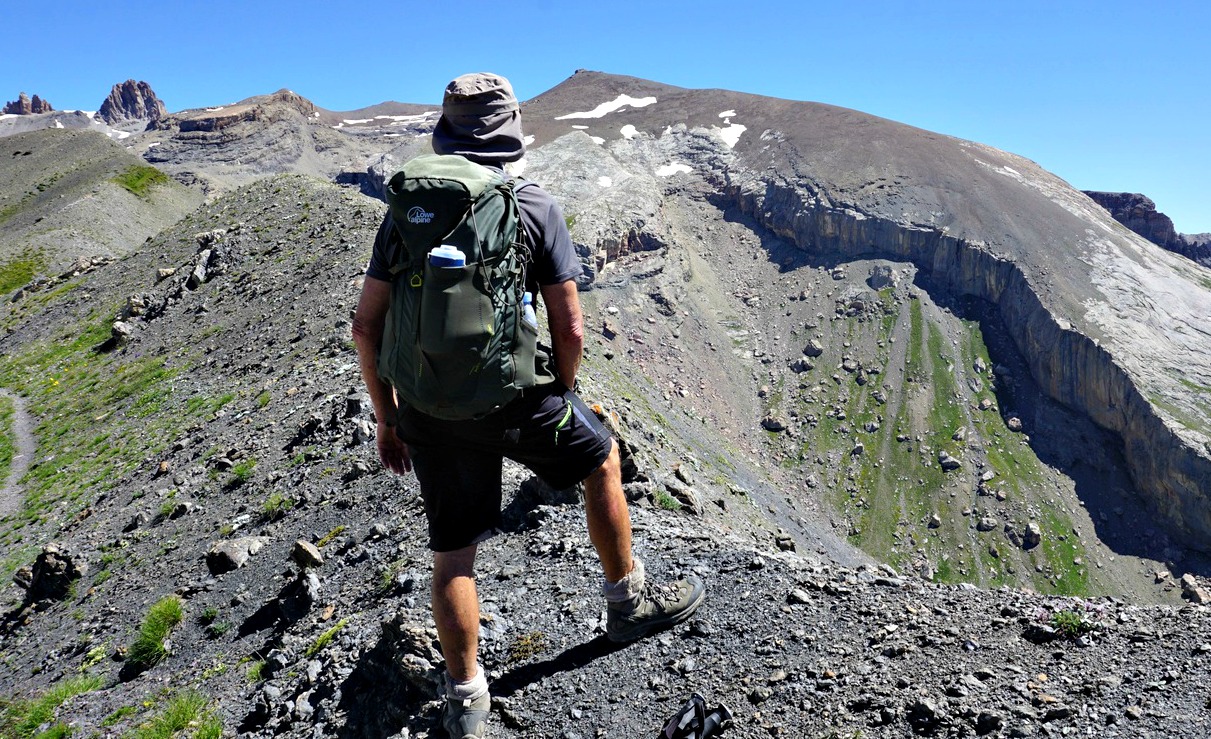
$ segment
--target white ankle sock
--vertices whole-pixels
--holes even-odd
[[[604,582],[602,591],[607,603],[620,603],[633,601],[642,593],[645,582],[644,568],[641,560],[633,556],[633,567],[630,573],[617,582]]]
[[[475,700],[488,692],[488,685],[485,674],[481,667],[477,663],[475,676],[468,680],[462,681],[453,681],[447,672],[446,680],[447,697],[454,700]]]

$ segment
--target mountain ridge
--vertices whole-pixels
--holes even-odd
[[[1208,271],[1146,243],[1065,183],[1018,156],[835,107],[678,88],[586,72],[522,105],[530,145],[522,171],[558,197],[579,256],[586,331],[584,394],[611,409],[636,466],[626,482],[641,557],[661,576],[693,571],[709,582],[708,604],[690,624],[619,651],[602,646],[594,563],[574,491],[550,491],[515,465],[505,466],[506,534],[483,545],[484,663],[496,688],[491,730],[498,736],[651,735],[692,689],[737,710],[736,736],[1050,735],[1057,732],[1203,736],[1210,563],[1196,550],[1201,410]],[[242,101],[237,121],[182,131],[182,120],[218,120],[225,111],[203,110],[123,142],[206,201],[147,240],[132,232],[113,262],[21,282],[0,312],[0,386],[18,393],[35,422],[36,459],[21,480],[21,509],[0,520],[6,575],[0,691],[23,696],[94,675],[102,684],[62,705],[54,721],[81,730],[135,731],[165,708],[164,683],[197,693],[227,730],[250,736],[417,736],[433,734],[440,663],[424,603],[430,568],[415,481],[381,471],[349,331],[364,264],[385,206],[363,192],[427,142],[433,107],[383,108],[373,116],[335,117],[285,91]],[[153,603],[177,597],[185,614],[161,663],[139,667],[128,649]],[[35,185],[22,160],[73,161],[49,145],[61,139],[86,152],[94,134],[38,131],[6,165]]]

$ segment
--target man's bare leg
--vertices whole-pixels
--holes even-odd
[[[601,562],[605,579],[610,582],[618,582],[633,570],[631,528],[626,498],[622,488],[620,460],[617,443],[613,442],[610,454],[602,465],[584,481],[585,489],[585,508],[589,535]]]
[[[435,552],[431,596],[432,610],[450,679],[457,681],[469,680],[476,676],[479,620],[479,607],[474,575],[474,563],[477,545],[450,552]]]

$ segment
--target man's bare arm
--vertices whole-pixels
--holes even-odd
[[[574,388],[584,344],[584,332],[582,312],[575,282],[570,280],[554,285],[542,286],[541,290],[544,303],[548,316],[548,323],[554,351],[557,379],[568,388]]]
[[[411,462],[405,446],[395,433],[394,426],[397,408],[394,390],[378,376],[376,363],[378,349],[381,344],[387,311],[390,303],[391,283],[367,276],[354,318],[352,331],[359,358],[360,370],[372,402],[377,420],[377,441],[380,458],[385,467],[398,474],[403,474],[411,470]]]

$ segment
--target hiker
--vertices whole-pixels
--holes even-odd
[[[382,464],[396,474],[416,472],[428,522],[429,547],[434,553],[431,602],[447,672],[442,724],[454,739],[482,736],[490,707],[489,684],[477,659],[479,615],[474,566],[477,545],[494,534],[500,525],[503,456],[523,464],[553,488],[564,489],[583,482],[588,533],[601,562],[609,639],[626,643],[688,618],[702,602],[705,587],[696,577],[656,586],[645,578],[643,564],[632,555],[629,513],[621,482],[618,444],[575,392],[584,334],[575,278],[582,271],[559,205],[539,186],[515,180],[513,188],[530,253],[525,269],[526,291],[542,297],[553,348],[538,347],[533,356],[535,383],[499,409],[482,416],[459,421],[427,414],[400,400],[402,382],[387,383],[379,357],[393,294],[393,274],[392,254],[399,255],[401,228],[389,212],[378,232],[352,328],[361,368],[377,417],[377,446]],[[445,90],[442,115],[433,133],[432,148],[437,155],[455,155],[485,166],[504,178],[503,165],[521,159],[525,152],[519,106],[507,79],[484,73],[457,77]],[[430,212],[413,219],[411,208],[408,220],[427,224]],[[409,278],[420,285],[420,271]]]

